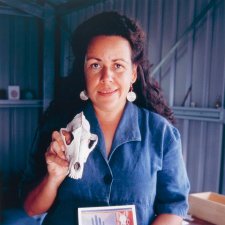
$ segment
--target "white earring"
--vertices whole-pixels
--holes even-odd
[[[131,84],[130,90],[127,95],[127,100],[130,102],[132,102],[136,100],[136,94],[137,93],[133,92],[133,87]]]
[[[88,100],[88,96],[86,91],[84,90],[85,91],[81,91],[80,94],[80,99],[84,101]]]

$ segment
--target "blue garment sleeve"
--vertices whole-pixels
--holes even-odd
[[[164,131],[163,135],[162,152],[162,169],[158,171],[157,176],[157,186],[155,206],[155,211],[157,215],[165,213],[174,214],[183,217],[185,217],[187,213],[188,207],[189,181],[187,175],[186,170],[183,159],[180,135],[177,129],[172,126],[168,126]]]
[[[38,127],[36,135],[34,139],[33,144],[31,148],[30,153],[28,160],[27,165],[20,183],[19,194],[21,201],[23,202],[29,192],[35,188],[41,181],[46,174],[47,172],[47,166],[45,160],[45,153],[51,141],[51,137],[52,133],[55,130],[59,130],[61,126],[62,127],[64,126],[65,120],[61,115],[57,116],[53,116],[46,122],[42,125]]]

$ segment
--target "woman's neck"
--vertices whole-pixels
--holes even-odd
[[[124,106],[121,110],[117,109],[112,111],[103,111],[96,108],[95,110],[96,114],[98,120],[104,136],[106,152],[106,153],[108,157],[111,150],[111,149],[113,138],[119,123],[121,117],[124,110]]]
[[[124,107],[122,108],[118,108],[111,111],[107,111],[100,109],[96,107],[96,108],[94,107],[96,115],[97,118],[100,124],[110,125],[111,124],[117,124],[119,121],[123,113],[124,109]]]

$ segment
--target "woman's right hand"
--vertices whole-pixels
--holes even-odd
[[[59,132],[58,131],[54,131],[52,134],[52,141],[49,146],[47,151],[45,154],[45,159],[47,164],[48,176],[54,180],[58,182],[62,182],[68,173],[68,168],[69,164],[67,160],[66,161],[65,150],[65,146],[62,138]]]
[[[48,170],[46,175],[39,185],[30,192],[25,200],[24,207],[28,215],[32,216],[47,212],[54,202],[57,195],[58,188],[65,178],[67,176],[68,172],[69,163],[66,159],[65,152],[65,146],[62,138],[59,132],[55,131],[52,134],[52,141],[49,146],[45,154],[45,158],[47,165],[47,170]],[[65,131],[63,134],[65,136],[65,140],[67,145],[71,143],[73,136],[70,132]]]
[[[67,176],[68,172],[69,163],[66,159],[65,154],[65,146],[62,138],[59,132],[55,131],[52,134],[52,141],[49,146],[45,154],[45,158],[47,165],[47,170],[48,170],[46,175],[39,185],[32,190],[28,195],[25,201],[24,206],[26,212],[31,216],[37,215],[42,213],[47,212],[54,202],[57,195],[58,188],[65,178]],[[72,137],[69,132],[64,132],[63,135],[65,136],[66,144],[70,143]]]

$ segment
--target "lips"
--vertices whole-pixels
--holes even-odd
[[[110,89],[105,89],[107,90],[102,90],[98,91],[98,95],[99,94],[103,96],[106,96],[114,94],[116,91],[117,93],[117,89],[112,90]]]

